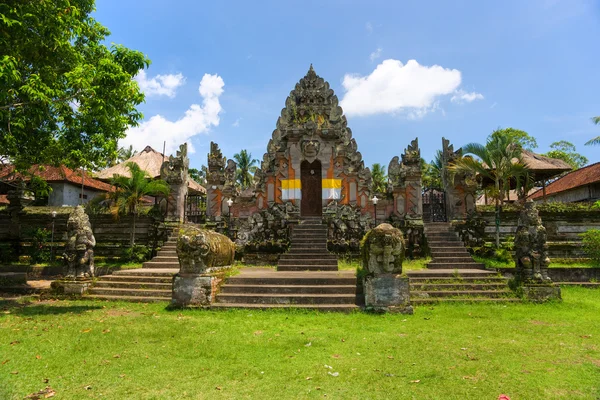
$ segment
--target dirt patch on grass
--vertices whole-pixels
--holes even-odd
[[[139,316],[142,314],[138,312],[134,312],[126,309],[111,309],[105,311],[105,315],[108,316],[112,317],[129,316]]]

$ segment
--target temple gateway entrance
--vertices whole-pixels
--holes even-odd
[[[322,216],[322,166],[320,161],[316,160],[311,163],[304,159],[301,164],[301,216]]]

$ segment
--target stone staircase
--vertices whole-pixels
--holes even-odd
[[[451,224],[445,222],[441,223],[426,223],[424,228],[428,244],[431,252],[432,260],[427,267],[431,269],[484,269],[484,264],[475,262],[456,233],[452,228]]]
[[[172,295],[172,283],[173,277],[179,270],[179,264],[176,249],[177,235],[172,233],[153,259],[144,263],[141,269],[135,269],[116,271],[111,275],[106,275],[99,278],[88,292],[88,298],[101,300],[147,302],[170,302]]]
[[[337,256],[328,252],[327,247],[327,226],[322,224],[322,218],[303,218],[298,225],[293,226],[291,237],[291,244],[288,252],[280,256],[277,268],[278,271],[338,271],[338,265]]]
[[[269,268],[243,268],[239,275],[230,277],[222,287],[212,307],[214,309],[242,308],[251,309],[292,308],[312,309],[324,311],[334,311],[349,312],[358,308],[362,297],[357,290],[357,281],[354,271],[275,271]]]
[[[511,302],[520,301],[508,286],[508,279],[500,276],[497,272],[485,270],[483,264],[474,261],[449,223],[425,223],[425,233],[431,252],[432,260],[428,265],[426,270],[408,272],[411,294],[411,301],[414,305],[441,302]]]

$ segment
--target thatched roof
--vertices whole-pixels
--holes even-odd
[[[155,151],[151,146],[146,146],[143,150],[127,160],[114,166],[98,172],[96,176],[99,180],[109,181],[115,174],[127,177],[130,177],[130,173],[126,165],[129,162],[134,162],[143,170],[145,170],[152,179],[160,178],[160,170],[163,163],[168,157],[159,152]],[[206,189],[202,186],[190,178],[188,182],[188,188],[193,193],[206,193]]]
[[[111,179],[115,174],[127,177],[130,177],[130,173],[126,165],[129,162],[135,162],[141,169],[146,171],[152,179],[160,177],[160,169],[164,160],[168,158],[161,153],[157,152],[151,146],[146,146],[143,150],[127,160],[112,167],[100,171],[95,175],[98,179],[107,181]]]
[[[534,174],[536,180],[548,179],[556,176],[573,169],[569,164],[562,160],[548,157],[526,150],[522,150],[522,157],[523,161],[529,170],[530,169]]]

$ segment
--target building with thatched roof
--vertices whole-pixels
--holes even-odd
[[[150,146],[146,146],[141,152],[137,153],[129,159],[109,168],[103,170],[96,173],[96,178],[108,182],[115,175],[130,177],[130,172],[126,165],[129,161],[135,163],[143,170],[147,172],[152,179],[159,179],[161,175],[161,167],[164,161],[168,159],[164,154],[156,151]],[[190,178],[188,182],[188,188],[191,194],[202,194],[206,193],[206,189],[201,185]]]
[[[522,150],[522,159],[524,163],[534,176],[534,181],[539,182],[543,182],[555,177],[565,172],[571,171],[573,169],[571,165],[560,159],[552,158],[541,155],[527,150]]]

